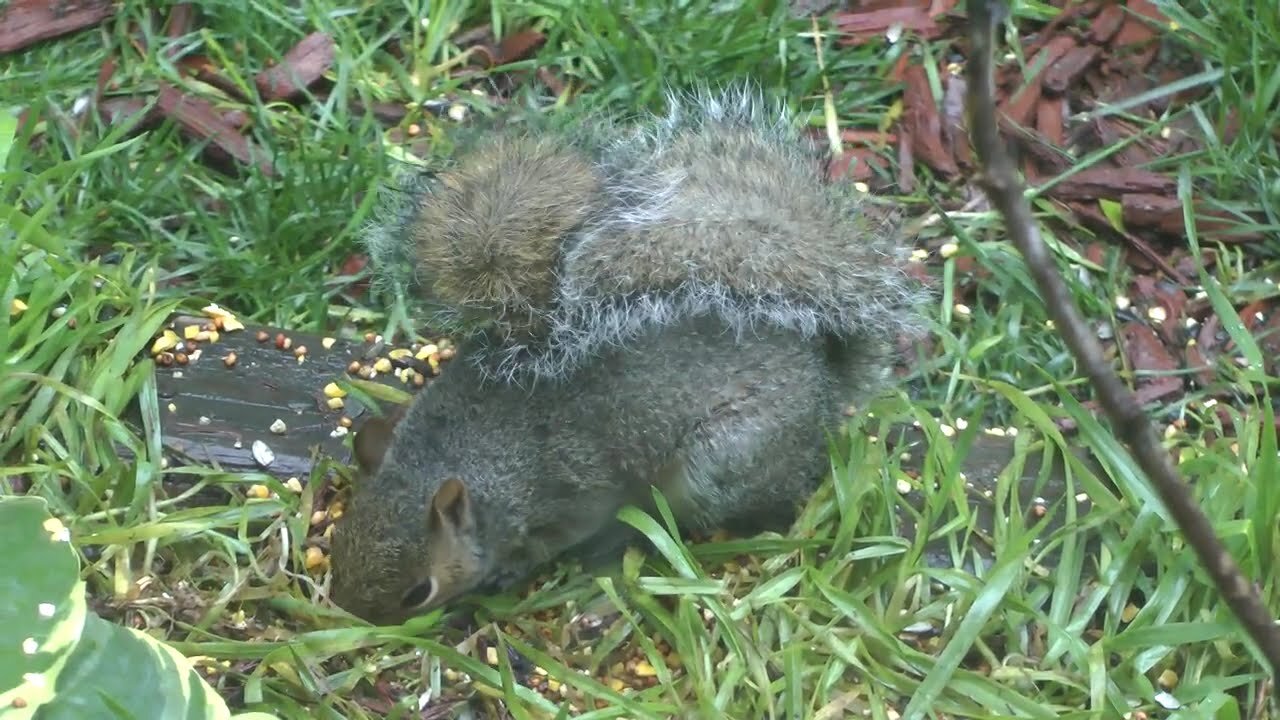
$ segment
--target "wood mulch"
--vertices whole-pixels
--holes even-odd
[[[1207,141],[1190,120],[1175,121],[1153,134],[1125,117],[1156,118],[1209,94],[1212,86],[1201,84],[1182,91],[1135,102],[1142,95],[1201,70],[1161,38],[1169,22],[1151,0],[1053,0],[1062,11],[1051,23],[1022,27],[1022,63],[1004,63],[997,77],[1002,128],[1020,161],[1027,180],[1065,221],[1054,225],[1059,237],[1092,262],[1102,264],[1109,244],[1119,243],[1133,275],[1114,338],[1103,338],[1110,353],[1123,355],[1123,366],[1141,375],[1135,391],[1145,403],[1172,402],[1191,391],[1200,393],[1227,427],[1232,423],[1228,406],[1239,390],[1218,378],[1218,362],[1242,362],[1240,354],[1200,288],[1197,264],[1188,246],[1176,175],[1158,168],[1161,159],[1202,149]],[[903,85],[903,113],[891,133],[844,131],[847,155],[829,168],[832,175],[903,193],[912,193],[923,170],[945,185],[964,187],[969,199],[978,195],[967,185],[978,169],[968,140],[963,105],[966,81],[960,65],[948,61],[926,69],[918,56],[904,53],[891,78]],[[905,31],[941,44],[929,55],[962,59],[968,49],[959,0],[867,0],[831,16],[843,46],[883,41],[887,33]],[[1261,242],[1263,235],[1241,224],[1266,222],[1260,215],[1231,215],[1198,201],[1193,204],[1206,269],[1217,263],[1216,243],[1238,246]],[[1237,307],[1239,319],[1261,345],[1269,374],[1280,372],[1280,313],[1270,297]],[[958,269],[971,280],[961,300],[978,302],[976,281],[986,273],[970,258],[961,258]],[[1081,157],[1111,145],[1121,149],[1082,170],[1068,173]],[[1229,144],[1238,128],[1232,112],[1216,131],[1216,143]],[[1086,228],[1094,237],[1081,242],[1071,227]],[[955,210],[967,203],[943,201],[942,207]],[[930,72],[940,80],[939,93],[930,84]],[[1124,113],[1107,112],[1120,104]]]

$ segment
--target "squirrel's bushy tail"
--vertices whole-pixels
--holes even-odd
[[[547,333],[558,290],[557,264],[565,237],[581,225],[603,200],[600,178],[589,159],[552,135],[524,133],[489,137],[468,150],[458,162],[435,173],[422,173],[405,181],[408,196],[394,212],[395,219],[370,233],[368,244],[375,263],[382,267],[413,268],[412,278],[390,273],[385,275],[399,291],[409,290],[433,314],[432,321],[439,329],[464,335],[484,331],[509,344],[526,344]]]
[[[821,333],[889,340],[899,333],[921,330],[923,289],[905,273],[907,247],[894,227],[861,211],[863,200],[852,187],[829,183],[823,178],[820,153],[802,134],[782,104],[771,102],[749,85],[725,90],[670,94],[667,115],[649,117],[606,147],[599,160],[611,211],[597,216],[576,237],[564,260],[561,295],[566,304],[557,324],[557,344],[572,358],[620,340],[649,323],[668,323],[690,313],[714,312],[739,331],[764,322],[795,330],[807,338]]]
[[[905,272],[907,245],[894,227],[868,217],[854,188],[824,180],[821,156],[781,103],[769,102],[757,88],[746,84],[724,89],[670,94],[668,112],[623,126],[595,118],[573,133],[543,132],[487,139],[438,175],[420,181],[415,198],[398,213],[394,231],[381,230],[369,236],[374,261],[416,268],[417,295],[448,321],[445,329],[479,336],[471,357],[504,378],[528,371],[539,376],[562,376],[605,346],[620,344],[651,326],[671,324],[691,315],[716,314],[738,332],[769,323],[809,338],[824,334],[849,339],[871,357],[901,333],[921,329],[923,290]]]

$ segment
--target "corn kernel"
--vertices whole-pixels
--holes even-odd
[[[304,561],[305,567],[309,570],[314,570],[322,567],[327,563],[327,559],[324,553],[319,547],[312,546],[307,548]]]
[[[154,355],[173,349],[179,344],[179,338],[175,332],[166,329],[159,338],[156,339],[151,347],[151,354]]]

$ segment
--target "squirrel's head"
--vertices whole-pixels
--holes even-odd
[[[332,540],[332,600],[345,610],[371,622],[391,625],[431,610],[479,586],[486,579],[484,556],[467,486],[458,478],[447,479],[425,498],[412,490],[423,486],[418,478],[404,477],[412,468],[393,464],[383,467],[382,461],[403,411],[387,417],[369,420],[354,437],[354,450],[361,482],[355,483],[344,514],[335,524]]]

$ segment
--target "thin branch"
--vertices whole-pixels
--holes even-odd
[[[1057,328],[1096,391],[1098,400],[1119,436],[1145,472],[1224,599],[1268,661],[1273,675],[1280,670],[1280,628],[1261,600],[1253,583],[1247,580],[1182,479],[1140,404],[1105,359],[1101,347],[1084,321],[1040,235],[1021,180],[999,134],[995,107],[994,60],[997,30],[1004,20],[1003,7],[990,0],[967,0],[971,45],[967,68],[967,101],[971,136],[977,156],[985,169],[978,181],[991,202],[1005,219],[1007,233],[1022,253]]]

